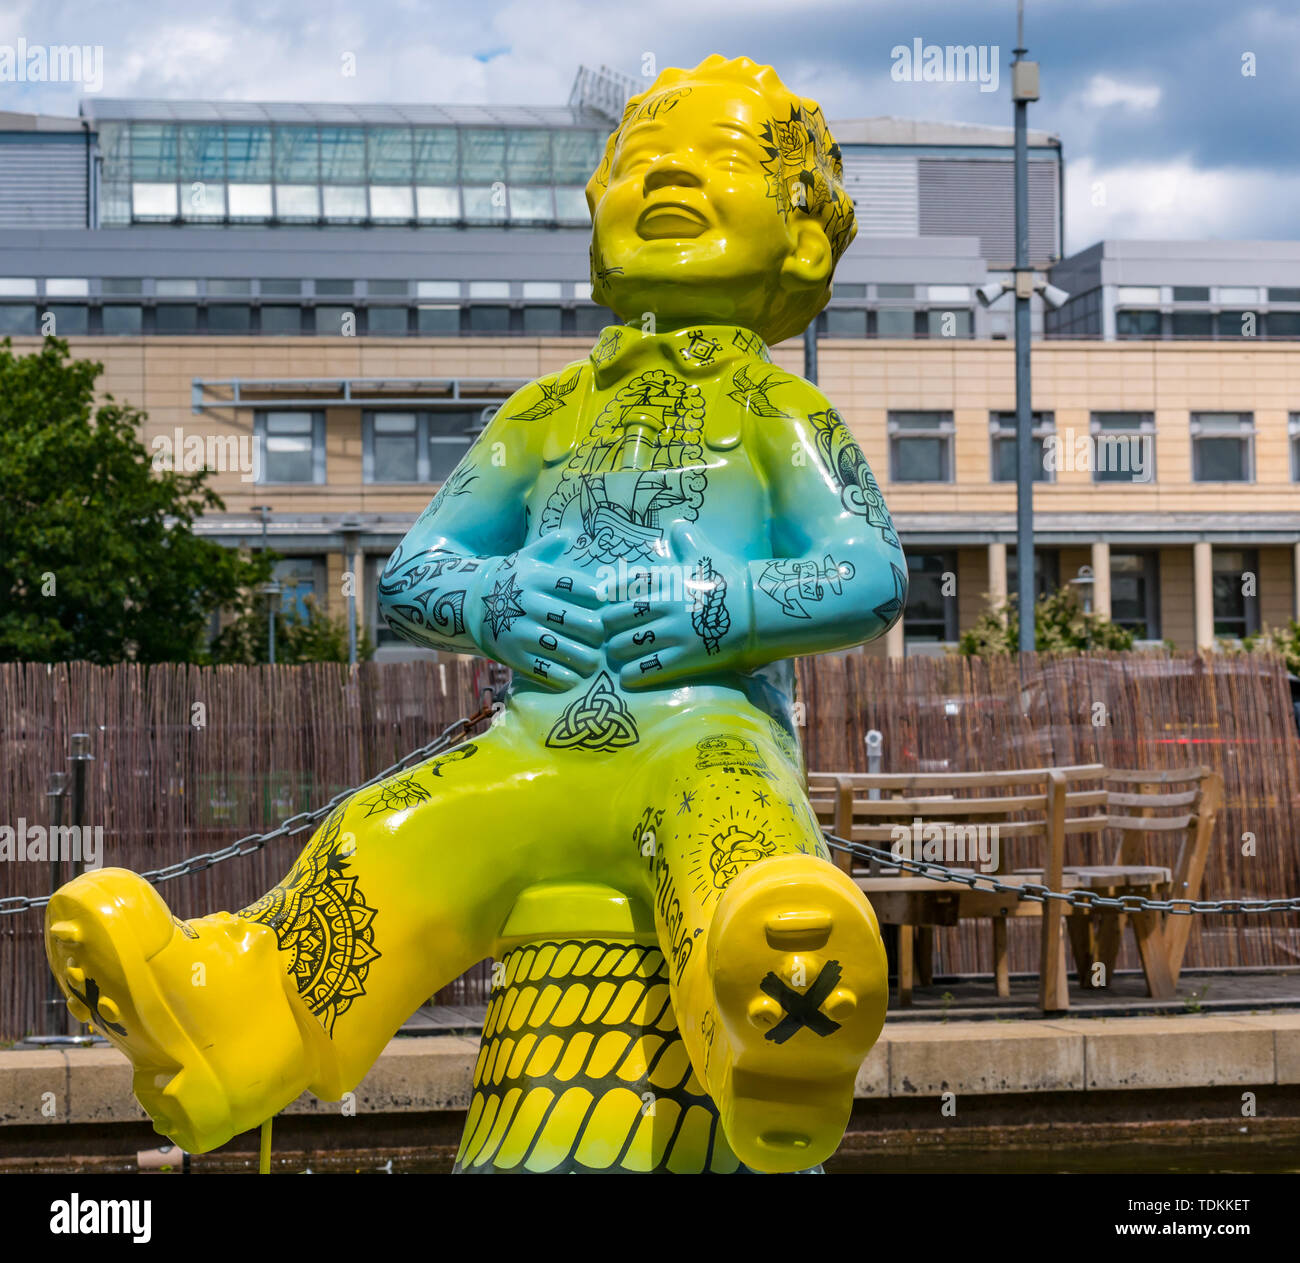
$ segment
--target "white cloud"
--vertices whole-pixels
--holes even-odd
[[[1162,89],[1156,85],[1142,85],[1122,82],[1102,73],[1092,76],[1082,94],[1082,101],[1088,107],[1102,109],[1118,105],[1128,109],[1144,111],[1155,109],[1162,97]]]
[[[1259,234],[1261,206],[1293,207],[1300,199],[1300,174],[1254,170],[1197,168],[1185,159],[1099,168],[1091,157],[1079,157],[1067,167],[1066,209],[1067,255],[1105,238],[1166,239],[1248,239]]]

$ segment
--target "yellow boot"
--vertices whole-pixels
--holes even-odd
[[[708,1089],[719,1109],[728,1142],[742,1162],[761,1171],[791,1171],[815,1166],[836,1152],[851,1113],[857,1069],[883,1029],[887,1000],[887,965],[876,918],[867,900],[847,876],[825,860],[806,854],[769,857],[738,874],[721,896],[707,933],[706,968],[695,974],[697,998],[678,993],[681,1026],[689,1026],[683,1002],[699,1005],[706,1041]]]
[[[52,896],[46,912],[45,942],[49,963],[75,1017],[94,1026],[128,1057],[134,1068],[134,1092],[159,1131],[188,1152],[206,1152],[255,1127],[298,1096],[320,1073],[323,1034],[317,1020],[305,1009],[281,963],[272,929],[223,913],[184,923],[173,916],[153,886],[128,870],[109,868],[78,876]]]

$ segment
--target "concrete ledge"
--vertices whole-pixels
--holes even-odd
[[[856,1095],[863,1099],[937,1097],[947,1092],[974,1095],[1144,1090],[1153,1091],[1238,1085],[1253,1087],[1300,1083],[1300,1013],[1268,1013],[1253,1015],[951,1023],[912,1022],[890,1026],[864,1062],[857,1077]],[[87,1124],[143,1121],[145,1116],[131,1094],[131,1067],[115,1049],[72,1048],[0,1051],[0,1128],[6,1125]],[[322,1102],[306,1093],[285,1110],[294,1115],[425,1113],[460,1111],[467,1108],[479,1040],[461,1036],[433,1036],[392,1040],[348,1102]]]
[[[1049,1023],[980,1023],[958,1024],[929,1023],[905,1026],[887,1033],[891,1096],[936,1096],[944,1093],[977,1094],[1080,1090],[1084,1089],[1084,1040]]]

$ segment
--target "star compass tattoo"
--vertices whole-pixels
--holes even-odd
[[[499,638],[502,631],[509,631],[514,621],[526,613],[519,599],[523,592],[513,573],[509,574],[503,579],[496,580],[492,593],[481,598],[485,606],[485,613],[490,622],[493,638]]]

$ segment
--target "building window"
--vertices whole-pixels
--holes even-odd
[[[433,412],[426,416],[428,480],[441,483],[458,465],[487,421],[496,411],[495,407],[481,410]]]
[[[1191,420],[1191,432],[1193,448],[1194,482],[1254,482],[1253,413],[1193,413]]]
[[[1289,429],[1291,460],[1291,476],[1293,481],[1300,482],[1300,413],[1292,412],[1289,417]]]
[[[523,309],[523,330],[525,334],[544,336],[549,335],[559,335],[562,330],[562,308],[549,306],[530,306]]]
[[[867,311],[842,308],[829,308],[825,313],[824,336],[835,338],[865,338],[867,334]]]
[[[1212,570],[1214,635],[1239,639],[1256,633],[1259,629],[1258,595],[1258,554],[1252,550],[1225,550],[1215,549],[1213,553]]]
[[[1036,548],[1034,552],[1035,578],[1034,588],[1036,601],[1057,591],[1060,586],[1060,550]],[[1018,593],[1019,574],[1018,567],[1018,550],[1012,543],[1007,550],[1007,576],[1009,595]]]
[[[1121,627],[1133,631],[1139,640],[1156,640],[1160,639],[1158,555],[1155,551],[1133,552],[1117,552],[1112,550],[1110,557],[1111,587],[1111,621]]]
[[[876,325],[877,337],[881,339],[911,339],[915,337],[916,314],[913,309],[897,308],[880,308],[876,313]]]
[[[261,307],[261,332],[265,334],[299,336],[302,332],[302,309],[296,306],[272,306]]]
[[[367,312],[367,334],[374,336],[405,336],[408,332],[408,309],[404,307],[370,307]]]
[[[339,306],[319,306],[314,309],[315,332],[319,335],[328,336],[351,336],[356,330],[356,312],[354,308]]]
[[[363,480],[368,483],[409,483],[442,482],[459,464],[484,424],[484,410],[479,408],[428,412],[366,412],[363,419]]]
[[[888,429],[890,445],[890,479],[894,482],[953,482],[953,437],[955,428],[951,412],[889,412]]]
[[[258,412],[255,421],[255,434],[261,458],[260,483],[323,484],[325,480],[324,414],[306,411]]]
[[[105,335],[130,336],[138,336],[142,333],[143,319],[143,309],[139,306],[105,305],[102,310],[102,330]]]
[[[415,413],[387,413],[368,415],[370,452],[369,470],[364,471],[367,482],[402,482],[419,481],[419,419]]]
[[[86,306],[66,305],[53,305],[47,309],[47,313],[54,318],[54,327],[50,332],[55,336],[61,337],[87,334],[89,330],[89,310]],[[42,318],[46,313],[42,313]]]
[[[426,335],[451,335],[458,334],[460,329],[460,307],[452,305],[420,305],[417,309],[417,332]]]
[[[37,326],[36,309],[30,305],[6,305],[0,305],[0,335],[35,335]]]
[[[483,334],[501,334],[508,333],[510,328],[510,308],[502,305],[482,305],[477,304],[469,306],[469,332]]]
[[[208,308],[208,332],[219,334],[248,334],[251,330],[252,322],[251,318],[252,310],[248,305],[226,304],[214,304]]]
[[[155,311],[155,331],[160,334],[176,335],[187,334],[192,335],[198,332],[198,306],[187,304],[160,304]]]
[[[1125,338],[1159,338],[1161,334],[1161,315],[1159,311],[1128,310],[1116,310],[1116,328],[1117,336]]]
[[[1216,315],[1216,324],[1218,335],[1222,339],[1256,337],[1261,331],[1259,327],[1259,318],[1257,313],[1237,310],[1222,311]]]
[[[600,306],[583,305],[575,308],[575,333],[580,336],[593,336],[600,333],[607,325],[618,324],[618,318],[609,310]]]
[[[959,308],[950,310],[930,310],[926,313],[927,327],[927,336],[931,339],[951,338],[960,339],[968,339],[972,337],[972,312],[968,309]]]
[[[48,278],[45,283],[45,292],[47,297],[74,298],[86,298],[89,294],[89,285],[87,280],[82,278]]]
[[[1266,316],[1267,328],[1267,336],[1271,338],[1295,338],[1300,337],[1300,312],[1294,312],[1273,311]]]
[[[1210,298],[1209,287],[1187,286],[1174,286],[1173,291],[1173,301],[1178,302],[1208,302]]]
[[[1153,414],[1140,412],[1094,412],[1091,416],[1092,460],[1093,483],[1153,482],[1155,478],[1155,430]]]
[[[1209,339],[1213,338],[1213,315],[1208,312],[1175,312],[1171,317],[1171,334],[1176,338],[1186,338]]]
[[[321,599],[325,584],[325,564],[321,558],[307,556],[283,557],[275,563],[273,569],[273,581],[281,586],[280,607],[283,613],[302,622],[308,622],[310,603],[314,601],[320,613],[325,613]]]
[[[1015,482],[1017,478],[1017,436],[1016,413],[1002,411],[990,413],[991,455],[992,482]],[[1055,482],[1055,469],[1047,469],[1046,440],[1055,433],[1054,412],[1032,412],[1033,478],[1035,482]]]
[[[903,620],[905,640],[932,642],[953,641],[957,639],[956,578],[955,559],[951,553],[920,553],[908,552],[907,558],[909,585]]]

